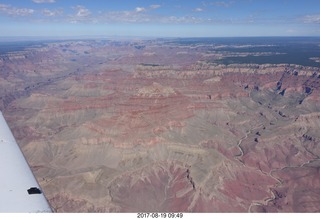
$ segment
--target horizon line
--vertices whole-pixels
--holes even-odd
[[[52,40],[53,39],[70,39],[68,40],[75,39],[73,40],[82,39],[89,39],[96,38],[94,39],[111,38],[117,38],[122,39],[133,38],[137,38],[144,39],[142,38],[157,39],[162,38],[167,39],[165,38],[176,39],[182,39],[199,38],[197,39],[206,38],[320,38],[320,34],[319,36],[308,35],[286,36],[281,35],[267,36],[254,36],[250,35],[246,36],[138,36],[112,35],[81,35],[59,36],[22,36],[15,35],[11,36],[0,36],[0,40],[4,40],[8,41],[13,40],[24,40],[21,38],[25,38],[29,40],[48,39]]]

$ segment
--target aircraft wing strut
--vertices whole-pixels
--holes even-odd
[[[3,116],[2,112],[0,112],[0,172],[1,176],[0,183],[0,212],[15,213],[21,212],[25,213],[34,212],[52,212],[52,211],[43,193],[30,168],[27,162]]]

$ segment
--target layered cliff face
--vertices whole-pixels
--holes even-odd
[[[206,61],[207,54],[202,50],[195,52],[190,48],[175,46],[167,47],[151,42],[143,49],[137,47],[141,42],[120,44],[95,42],[69,42],[49,45],[40,51],[32,50],[33,54],[46,53],[42,57],[44,63],[49,63],[49,50],[57,57],[52,60],[52,71],[27,56],[23,63],[3,60],[1,73],[12,64],[10,75],[16,72],[29,62],[32,69],[44,72],[36,83],[28,73],[23,74],[26,81],[23,90],[14,91],[9,87],[23,79],[20,74],[15,82],[2,75],[1,81],[8,90],[3,97],[2,109],[15,135],[50,203],[56,212],[131,212],[154,211],[213,212],[319,212],[320,201],[319,160],[320,152],[319,145],[320,107],[319,100],[320,74],[317,68],[283,64],[279,65],[216,65]],[[82,60],[62,62],[67,56],[69,60]],[[9,94],[14,97],[8,99]]]

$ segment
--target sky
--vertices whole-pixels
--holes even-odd
[[[134,36],[157,37],[228,37],[251,36],[320,36],[320,0],[33,0],[32,0],[0,0],[0,37],[17,36],[52,36],[56,37],[73,36]]]

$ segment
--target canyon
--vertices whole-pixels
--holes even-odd
[[[257,56],[278,55],[283,53],[241,53],[216,51],[220,46],[208,44],[180,44],[171,40],[74,40],[49,42],[42,46],[0,55],[0,108],[51,206],[55,212],[320,212],[320,96],[320,67],[299,65],[292,63],[273,64],[235,63],[226,65],[219,63],[224,57],[253,55]]]

